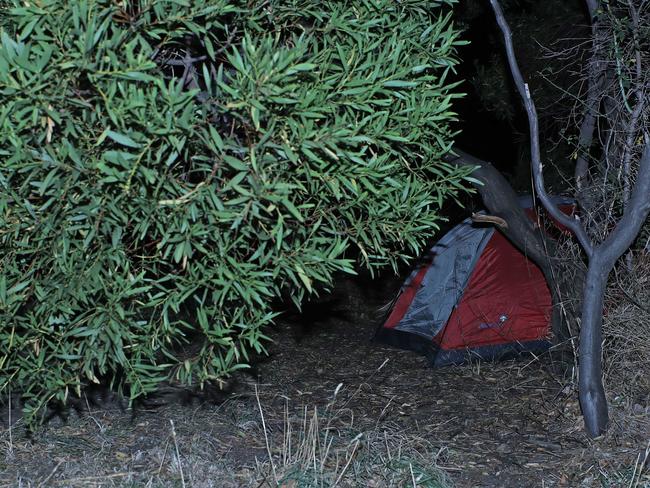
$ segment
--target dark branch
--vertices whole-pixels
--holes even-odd
[[[639,168],[631,196],[621,218],[614,229],[602,243],[597,248],[598,254],[603,256],[605,262],[613,267],[614,262],[628,249],[638,235],[650,212],[650,138],[645,133],[645,145],[643,154],[639,162]]]
[[[471,217],[472,221],[478,223],[490,223],[494,224],[500,228],[504,231],[508,229],[508,225],[506,221],[502,218],[497,216],[473,213]]]
[[[485,206],[492,215],[502,219],[507,223],[507,227],[499,229],[505,236],[543,270],[549,268],[548,259],[548,245],[555,247],[553,242],[545,242],[540,229],[536,228],[519,203],[519,198],[503,175],[490,163],[475,157],[459,149],[454,148],[454,154],[445,155],[445,161],[451,164],[477,167],[471,176],[479,181],[482,185],[474,185],[479,193]]]
[[[593,245],[580,221],[564,214],[559,208],[554,205],[545,189],[543,173],[543,166],[541,161],[539,137],[538,119],[535,106],[530,94],[529,87],[525,82],[517,63],[512,40],[512,34],[497,0],[490,0],[498,24],[503,34],[509,66],[516,86],[525,106],[530,128],[532,170],[534,187],[538,197],[544,207],[551,216],[574,233],[588,256],[593,253]]]

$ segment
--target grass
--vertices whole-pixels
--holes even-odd
[[[0,462],[0,487],[33,487],[42,486],[71,487],[193,487],[197,488],[262,487],[302,488],[363,486],[376,487],[449,488],[451,484],[445,472],[437,464],[446,451],[415,435],[403,433],[395,425],[364,422],[364,426],[356,426],[357,417],[353,411],[338,403],[335,397],[322,408],[312,405],[298,407],[285,400],[283,406],[268,405],[256,394],[254,400],[229,402],[217,409],[197,409],[193,419],[179,411],[159,411],[149,425],[143,418],[135,424],[137,433],[133,431],[133,422],[117,423],[112,413],[98,410],[68,421],[67,425],[44,427],[37,442],[27,440],[21,420],[3,433]],[[230,452],[220,448],[219,441],[230,430],[239,439],[239,448],[254,452]],[[134,446],[141,433],[157,434],[158,442]],[[228,429],[201,433],[201,425],[224,426]],[[242,458],[240,453],[249,454],[248,461]]]
[[[637,457],[635,464],[626,470],[619,470],[610,472],[602,470],[599,474],[599,479],[600,485],[604,488],[617,488],[621,487],[632,488],[645,488],[650,487],[650,465],[648,464],[650,460],[650,440],[644,452],[640,453]]]
[[[450,488],[451,484],[443,469],[436,465],[444,450],[433,446],[425,440],[413,435],[402,434],[396,427],[386,426],[369,430],[356,430],[353,415],[345,409],[338,409],[334,400],[321,412],[315,407],[311,408],[305,407],[301,418],[292,418],[287,404],[285,409],[281,436],[269,429],[262,420],[268,456],[266,460],[257,464],[253,477],[260,487],[312,488],[346,486],[436,488]],[[264,420],[264,413],[258,398],[260,417]]]

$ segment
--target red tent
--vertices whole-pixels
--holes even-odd
[[[467,219],[447,233],[429,252],[424,265],[413,271],[404,284],[387,320],[378,331],[376,338],[380,341],[426,354],[435,366],[463,363],[472,357],[483,359],[499,359],[523,352],[544,351],[550,346],[551,297],[543,275],[539,268],[491,226],[477,225]],[[573,209],[572,200],[557,197],[555,201],[566,213]],[[531,218],[536,218],[528,197],[520,201]]]

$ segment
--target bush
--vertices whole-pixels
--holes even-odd
[[[29,421],[51,400],[64,401],[91,382],[109,381],[112,387],[124,389],[131,399],[151,391],[162,381],[199,382],[217,380],[246,364],[250,351],[263,351],[264,327],[275,318],[270,304],[284,293],[299,304],[305,295],[331,285],[334,272],[353,273],[356,261],[372,270],[396,264],[419,250],[435,228],[443,201],[460,193],[469,174],[439,161],[451,144],[452,99],[458,96],[447,78],[454,65],[457,34],[440,1],[402,0],[306,1],[151,0],[136,2],[44,0],[40,2],[14,2],[2,12],[0,39],[0,253],[1,391],[21,391]],[[203,346],[189,358],[180,358],[177,348],[198,334],[204,338]]]

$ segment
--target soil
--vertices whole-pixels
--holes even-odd
[[[269,357],[261,360],[251,374],[241,374],[231,382],[227,391],[215,394],[162,394],[131,411],[112,398],[96,398],[80,411],[71,410],[66,417],[53,417],[43,429],[29,438],[14,415],[13,427],[8,428],[10,409],[4,408],[0,443],[0,486],[250,486],[250,475],[267,457],[269,436],[282,435],[283,420],[289,415],[300,417],[307,409],[336,407],[341,417],[347,416],[357,430],[390,428],[392,432],[416,436],[437,449],[436,464],[445,471],[456,487],[519,487],[650,486],[650,479],[641,467],[650,436],[650,410],[647,404],[633,403],[610,394],[612,423],[607,436],[594,440],[586,438],[571,374],[544,358],[525,357],[514,361],[432,369],[422,356],[371,342],[378,321],[377,308],[393,295],[398,283],[391,279],[382,291],[362,281],[350,282],[333,297],[303,313],[284,320],[273,330]]]

